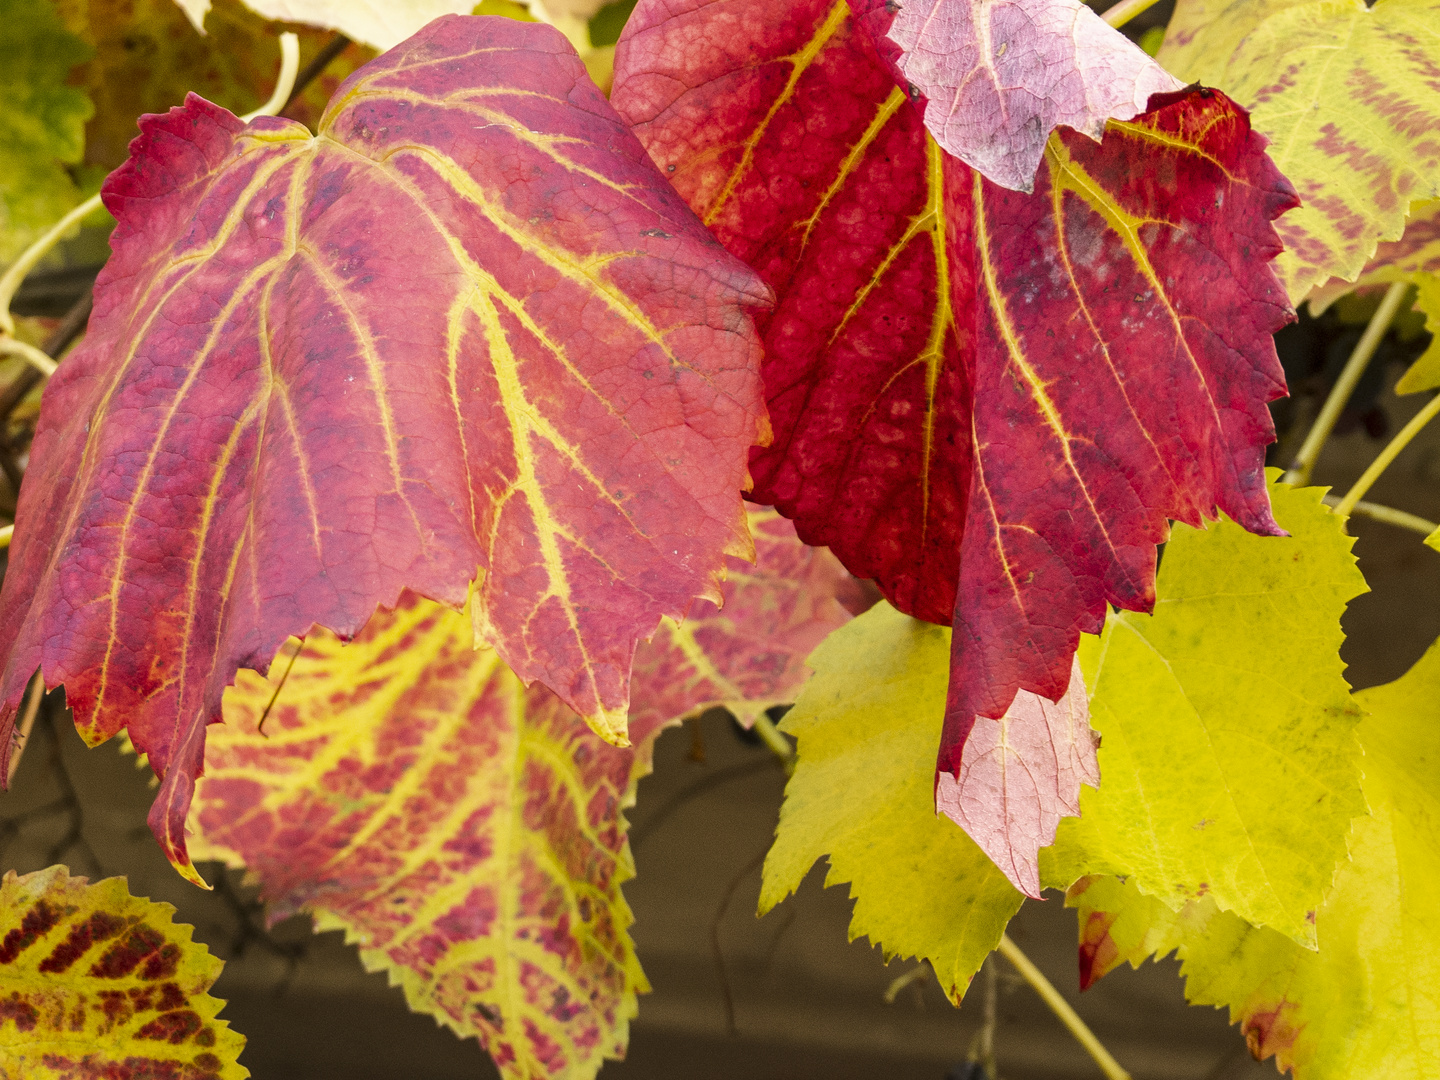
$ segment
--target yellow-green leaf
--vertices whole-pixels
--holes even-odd
[[[80,163],[84,148],[84,124],[93,111],[85,92],[66,83],[71,68],[88,59],[90,52],[83,41],[67,31],[48,0],[0,0],[0,171],[0,264],[8,263],[79,201],[79,193],[63,165]]]
[[[947,994],[958,1003],[976,970],[995,946],[1023,898],[978,846],[948,819],[935,813],[934,759],[944,712],[948,676],[950,630],[904,616],[883,602],[834,633],[809,658],[816,673],[781,726],[798,738],[797,766],[787,788],[775,842],[765,862],[759,910],[764,914],[797,888],[818,857],[829,856],[828,886],[849,881],[855,903],[850,938],[866,935],[890,957],[916,955],[929,961]]]
[[[172,922],[173,906],[130,896],[124,878],[109,878],[92,885],[58,865],[22,876],[8,871],[0,885],[0,1076],[8,1080],[243,1080],[250,1072],[236,1062],[246,1040],[216,1016],[225,1003],[207,994],[224,964],[191,938],[192,927]]]
[[[1187,904],[1176,914],[1130,885],[1103,878],[1075,891],[1069,901],[1081,909],[1081,952],[1094,958],[1095,976],[1125,961],[1137,965],[1146,955],[1178,950],[1191,1002],[1228,1007],[1257,1057],[1275,1055],[1277,1067],[1293,1068],[1295,1080],[1431,1080],[1440,1074],[1440,804],[1436,784],[1440,768],[1440,652],[1438,643],[1400,680],[1355,695],[1369,714],[1359,728],[1365,755],[1364,791],[1373,815],[1357,819],[1349,841],[1350,861],[1341,864],[1332,890],[1316,918],[1318,951],[1307,950],[1272,930],[1255,928],[1216,908],[1210,897]]]
[[[1440,197],[1440,95],[1436,91],[1436,57],[1440,55],[1440,3],[1435,0],[1379,0],[1370,8],[1361,0],[1180,0],[1157,59],[1177,76],[1220,88],[1251,111],[1253,126],[1271,140],[1270,155],[1299,192],[1304,204],[1275,223],[1287,249],[1274,265],[1295,304],[1331,276],[1353,281],[1380,241],[1399,238],[1412,202]]]
[[[246,866],[258,880],[272,920],[307,910],[320,930],[343,929],[369,971],[386,970],[413,1010],[430,1013],[462,1037],[477,1035],[510,1080],[593,1076],[605,1058],[623,1057],[638,992],[648,989],[627,930],[633,918],[619,887],[634,873],[621,811],[633,801],[635,783],[650,767],[650,742],[629,750],[609,746],[539,683],[527,690],[491,649],[476,650],[467,616],[408,593],[394,613],[381,610],[349,645],[318,627],[302,644],[292,638],[264,677],[243,669],[225,699],[225,724],[212,726],[190,821],[196,856]]]
[[[1081,817],[1061,821],[1056,846],[1040,855],[1045,884],[1064,888],[1083,875],[1100,872],[1128,875],[1140,889],[1177,910],[1186,900],[1205,895],[1254,924],[1270,926],[1304,944],[1314,944],[1313,919],[1344,850],[1351,818],[1365,811],[1359,785],[1360,755],[1354,732],[1360,716],[1343,677],[1341,616],[1348,600],[1366,590],[1340,521],[1320,500],[1324,489],[1270,486],[1276,519],[1292,534],[1287,538],[1253,536],[1226,518],[1204,531],[1176,523],[1159,572],[1154,615],[1124,612],[1110,617],[1100,638],[1085,638],[1079,655],[1091,693],[1091,723],[1101,734],[1099,790],[1081,789]]]

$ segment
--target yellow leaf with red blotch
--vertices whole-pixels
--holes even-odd
[[[1156,60],[1178,76],[1219,88],[1251,111],[1253,127],[1271,140],[1270,156],[1298,190],[1303,203],[1274,224],[1287,248],[1273,264],[1294,303],[1331,277],[1353,281],[1381,241],[1399,239],[1412,203],[1440,197],[1440,94],[1436,93],[1435,57],[1440,54],[1440,3],[1435,0],[1379,0],[1370,8],[1361,0],[1180,0]]]
[[[21,876],[10,870],[0,882],[0,1076],[8,1080],[243,1080],[250,1073],[236,1061],[246,1041],[217,1016],[224,1003],[208,993],[224,964],[191,938],[191,927],[173,922],[174,907],[130,895],[124,878],[111,878],[91,884],[59,865]]]

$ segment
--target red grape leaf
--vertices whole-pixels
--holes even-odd
[[[367,968],[390,970],[414,1009],[431,1013],[462,1036],[478,1035],[508,1077],[591,1076],[603,1057],[622,1057],[637,992],[646,988],[627,930],[632,918],[619,887],[633,873],[622,810],[633,802],[635,782],[650,768],[651,737],[667,723],[714,702],[750,707],[794,699],[811,645],[849,617],[836,599],[855,584],[826,551],[804,548],[785,520],[765,511],[755,516],[759,565],[723,584],[725,605],[638,647],[633,686],[632,749],[609,747],[538,683],[527,691],[490,650],[475,651],[465,616],[408,593],[399,610],[378,612],[348,646],[323,630],[286,644],[267,678],[242,670],[225,698],[226,723],[211,729],[191,818],[193,851],[251,869],[275,920],[301,910],[358,941]],[[679,661],[682,639],[700,655]]]
[[[1079,632],[1100,630],[1107,604],[1144,611],[1153,603],[1155,551],[1173,518],[1200,526],[1220,509],[1254,532],[1277,533],[1264,487],[1263,448],[1273,435],[1265,403],[1284,389],[1270,334],[1294,315],[1268,264],[1280,247],[1270,221],[1296,201],[1238,107],[1211,90],[1157,96],[1134,122],[1112,122],[1100,145],[1073,131],[1051,137],[1031,195],[998,188],[941,150],[842,0],[641,0],[618,47],[613,103],[683,195],[731,251],[754,266],[778,296],[775,311],[759,320],[766,348],[763,372],[775,443],[752,451],[753,496],[795,520],[802,540],[827,547],[907,614],[954,626],[951,694],[938,768],[956,776],[974,717],[1002,717],[1021,688],[1058,701],[1068,686]],[[703,51],[686,46],[699,34],[718,45]]]
[[[94,744],[125,728],[164,779],[150,822],[171,860],[193,877],[181,832],[209,723],[238,667],[265,670],[282,641],[320,624],[346,639],[406,587],[457,609],[469,601],[476,630],[522,679],[543,681],[610,739],[623,743],[633,644],[699,596],[716,598],[726,555],[751,555],[740,496],[747,448],[766,432],[750,308],[767,300],[765,286],[717,245],[664,182],[554,29],[500,18],[443,18],[345,81],[314,136],[285,119],[239,120],[201,99],[144,122],[131,161],[106,182],[107,204],[119,222],[88,337],[47,388],[0,607],[0,726],[6,733],[28,677],[40,665],[48,685],[64,683],[82,734]]]
[[[927,127],[942,148],[1002,187],[1030,192],[1051,131],[1063,124],[1100,141],[1108,119],[1128,120],[1145,110],[1152,94],[1179,90],[1185,85],[1079,0],[903,0],[886,37],[903,51],[897,61],[899,72],[926,100],[923,113]]]
[[[823,639],[866,605],[862,587],[827,550],[802,544],[796,537],[793,524],[772,510],[751,510],[749,520],[757,551],[754,565],[731,557],[720,608],[705,600],[696,601],[683,623],[663,620],[653,639],[637,648],[631,686],[630,731],[644,733],[709,706],[727,706],[747,728],[768,707],[791,703],[810,673],[805,660]]]

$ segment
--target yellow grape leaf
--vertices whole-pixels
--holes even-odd
[[[274,87],[280,63],[278,36],[283,28],[247,10],[238,0],[218,0],[209,11],[204,35],[197,31],[173,0],[53,0],[67,27],[91,47],[94,57],[76,73],[95,103],[95,113],[86,128],[85,161],[111,169],[126,161],[130,141],[138,135],[137,118],[144,113],[160,113],[183,103],[190,90],[239,114],[252,110],[268,99]],[[286,115],[314,126],[341,80],[376,55],[371,48],[352,44],[324,70],[286,111]],[[293,27],[300,39],[302,67],[329,42],[330,32],[304,27]]]
[[[1408,280],[1416,287],[1412,307],[1423,315],[1432,340],[1426,352],[1415,361],[1396,385],[1396,391],[1404,395],[1440,387],[1440,199],[1414,206],[1401,239],[1380,244],[1361,276],[1352,284],[1334,280],[1312,291],[1308,302],[1312,315],[1318,315],[1337,299],[1354,289],[1380,288],[1395,282]]]
[[[1113,878],[1090,878],[1073,887],[1066,902],[1080,909],[1082,982],[1088,983],[1124,961],[1137,966],[1148,955],[1178,951],[1191,1002],[1229,1008],[1257,1059],[1274,1055],[1279,1069],[1293,1069],[1295,1080],[1431,1080],[1440,1074],[1440,835],[1440,801],[1435,783],[1440,767],[1440,643],[1397,681],[1356,694],[1356,701],[1369,712],[1359,730],[1365,753],[1364,792],[1373,813],[1356,820],[1349,840],[1350,860],[1341,864],[1330,895],[1316,916],[1317,951],[1308,950],[1274,931],[1255,927],[1216,907],[1211,896],[1189,902],[1177,912]]]
[[[414,1010],[431,1014],[462,1037],[478,1036],[508,1079],[592,1076],[606,1057],[622,1058],[638,993],[648,989],[627,930],[633,918],[619,886],[634,874],[621,810],[633,802],[635,783],[650,767],[650,741],[631,749],[612,748],[538,682],[527,690],[491,649],[475,650],[468,616],[408,593],[393,613],[381,610],[349,645],[318,627],[303,644],[291,638],[264,677],[243,669],[225,698],[225,723],[210,727],[205,767],[190,814],[192,852],[251,870],[272,920],[307,910],[318,930],[339,929],[357,944],[366,970],[388,972]]]
[[[950,653],[950,629],[910,618],[882,602],[829,637],[809,658],[816,673],[780,726],[798,739],[796,771],[787,786],[775,842],[764,863],[760,910],[763,915],[796,889],[819,857],[828,856],[827,886],[849,881],[855,903],[849,937],[867,936],[890,957],[916,955],[929,961],[946,993],[957,1004],[983,960],[995,946],[1024,898],[972,839],[934,809],[934,758],[945,706]]]
[[[172,922],[173,906],[130,896],[124,878],[110,878],[90,885],[85,878],[71,877],[62,865],[20,876],[10,870],[0,886],[0,1078],[21,1080],[243,1080],[250,1072],[236,1062],[246,1040],[216,1016],[225,1003],[207,994],[224,964],[191,938],[192,927]]]
[[[1331,276],[1352,282],[1381,241],[1399,239],[1412,203],[1440,196],[1440,93],[1436,92],[1436,57],[1440,55],[1440,0],[1379,0],[1370,8],[1361,0],[1180,0],[1156,59],[1178,77],[1217,87],[1251,111],[1254,128],[1271,140],[1270,156],[1298,190],[1304,204],[1274,223],[1287,249],[1273,263],[1294,304]]]
[[[1084,637],[1079,655],[1091,696],[1091,722],[1101,735],[1099,790],[1081,789],[1079,817],[1062,820],[1056,845],[1040,854],[1044,884],[1065,888],[1080,877],[1099,872],[1129,875],[1141,890],[1177,910],[1186,900],[1204,895],[1255,924],[1269,925],[1304,944],[1314,944],[1313,918],[1333,877],[1352,819],[1366,809],[1360,788],[1361,753],[1354,734],[1360,717],[1343,676],[1341,617],[1348,601],[1366,590],[1341,521],[1321,500],[1322,488],[1295,489],[1273,481],[1270,488],[1273,510],[1289,537],[1257,537],[1227,518],[1202,531],[1176,522],[1158,574],[1155,613],[1112,613],[1099,638]]]
[[[14,259],[79,201],[79,193],[63,165],[80,163],[84,146],[84,125],[93,109],[83,90],[66,84],[71,69],[87,59],[91,51],[58,20],[49,0],[0,0],[0,171],[0,267]]]

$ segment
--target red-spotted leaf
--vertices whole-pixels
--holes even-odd
[[[720,609],[708,601],[697,601],[682,623],[664,620],[652,639],[637,649],[631,687],[630,731],[637,740],[667,722],[716,704],[728,707],[747,728],[767,707],[791,703],[810,673],[805,660],[822,639],[867,605],[860,585],[827,550],[800,543],[791,522],[770,510],[751,510],[750,525],[757,549],[754,565],[732,558],[722,590],[724,601]]]
[[[924,123],[942,148],[1002,187],[1030,192],[1051,131],[1063,124],[1100,141],[1108,119],[1128,120],[1145,110],[1152,94],[1180,90],[1183,84],[1079,0],[902,0],[886,37],[902,50],[896,66],[925,101]],[[856,7],[876,6],[874,0],[865,0]]]
[[[126,727],[164,779],[150,822],[176,866],[189,867],[181,830],[209,724],[238,668],[265,670],[282,642],[319,624],[348,639],[406,587],[457,609],[469,602],[475,629],[522,679],[543,681],[610,739],[623,743],[633,644],[700,596],[716,599],[725,556],[751,554],[740,497],[747,449],[765,430],[750,309],[767,300],[765,286],[718,246],[660,176],[555,29],[496,17],[440,19],[342,84],[315,136],[280,118],[243,124],[203,99],[144,121],[131,161],[106,182],[107,204],[119,222],[88,336],[47,389],[0,605],[5,727],[37,665],[50,685],[64,683],[81,731],[93,744]]]
[[[1090,727],[1087,693],[1077,657],[1065,695],[1055,702],[1021,689],[1004,716],[998,719],[979,717],[962,747],[958,770],[938,772],[935,794],[937,808],[963,827],[987,855],[1028,895],[1038,896],[1041,888],[1037,861],[1039,849],[1053,843],[1061,817],[1080,815],[1080,785],[1099,786],[1100,776],[1096,754],[1098,737]]]
[[[788,522],[769,512],[754,515],[759,563],[724,583],[724,608],[674,626],[637,650],[629,750],[608,746],[539,684],[526,690],[491,650],[474,650],[465,616],[410,594],[395,612],[381,611],[349,645],[322,630],[285,646],[267,678],[243,670],[225,698],[226,723],[211,729],[191,820],[194,853],[246,866],[258,878],[272,918],[308,910],[321,928],[344,928],[371,970],[388,970],[415,1009],[431,1013],[462,1036],[479,1035],[507,1077],[592,1076],[604,1058],[622,1056],[637,993],[646,987],[627,932],[631,917],[619,887],[633,873],[622,812],[633,800],[635,781],[649,769],[651,738],[665,724],[709,704],[726,703],[748,712],[793,697],[806,674],[802,659],[826,632],[849,619],[840,602],[856,585],[828,553],[801,545]]]
[[[10,1080],[243,1080],[251,1074],[236,1060],[246,1041],[217,1016],[225,1003],[208,993],[224,965],[191,938],[191,926],[173,923],[174,907],[131,896],[124,878],[110,878],[91,884],[59,865],[21,876],[10,870],[0,882],[0,1076]]]
[[[619,45],[613,101],[665,173],[728,248],[757,269],[778,296],[775,311],[760,320],[766,348],[763,372],[775,442],[752,452],[754,496],[795,520],[801,539],[829,547],[855,575],[872,578],[901,611],[954,626],[951,694],[938,767],[957,776],[975,716],[1001,718],[1021,688],[1057,702],[1068,689],[1079,632],[1100,630],[1107,604],[1144,611],[1153,603],[1155,550],[1173,518],[1199,526],[1221,509],[1252,531],[1276,533],[1264,486],[1263,448],[1273,435],[1265,403],[1284,391],[1270,333],[1294,316],[1267,263],[1280,247],[1270,221],[1296,201],[1238,107],[1211,90],[1157,96],[1134,122],[1112,122],[1101,144],[1073,131],[1051,137],[1031,195],[999,188],[939,148],[843,0],[641,0]],[[1062,803],[1058,770],[1040,778]]]

